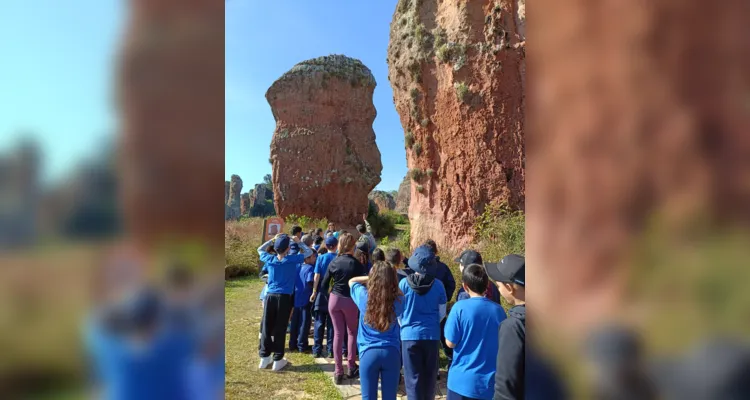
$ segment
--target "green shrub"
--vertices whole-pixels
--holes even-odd
[[[413,146],[414,142],[414,137],[412,132],[410,131],[412,130],[407,130],[405,136],[405,145],[407,148],[411,148]]]
[[[385,250],[389,248],[396,248],[400,250],[403,256],[407,256],[411,253],[410,246],[410,227],[411,226],[407,225],[404,230],[398,231],[393,239],[386,237],[382,238],[380,241],[379,247]]]
[[[422,127],[427,127],[429,125],[430,121],[430,119],[428,118],[424,118],[420,123]]]
[[[381,216],[388,219],[392,221],[394,225],[400,225],[409,224],[408,217],[404,215],[393,210],[387,210],[379,212]]]
[[[414,152],[416,156],[420,156],[422,152],[422,146],[420,143],[417,142],[413,145],[412,149]]]
[[[299,216],[292,214],[286,217],[285,223],[287,227],[286,231],[290,231],[293,225],[298,225],[302,227],[304,232],[316,228],[326,229],[329,221],[325,218],[320,219],[316,219],[306,216]]]
[[[410,170],[410,175],[413,181],[417,182],[421,181],[424,177],[425,172],[418,168],[413,168],[415,169]]]
[[[419,186],[418,184],[416,188],[419,193],[423,193],[424,191],[424,187],[420,184]]]
[[[457,98],[459,102],[464,103],[468,100],[469,93],[469,89],[468,85],[464,82],[455,82],[454,87],[456,91]]]
[[[475,238],[480,247],[484,259],[492,261],[497,261],[506,255],[514,253],[524,255],[525,253],[525,215],[520,211],[514,211],[509,208],[507,204],[491,204],[486,207],[483,214],[476,219],[475,224]]]
[[[387,213],[381,214],[378,213],[373,202],[370,202],[368,208],[368,214],[367,218],[372,230],[372,234],[376,237],[385,237],[390,236],[396,233],[395,222]]]
[[[435,173],[436,172],[432,169],[428,169],[426,172],[426,173],[429,178],[433,178]]]

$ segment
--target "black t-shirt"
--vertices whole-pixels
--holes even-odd
[[[327,294],[331,279],[333,282],[333,286],[331,292],[342,297],[351,297],[348,282],[354,277],[366,275],[366,269],[358,260],[351,255],[347,254],[343,254],[336,257],[329,265],[323,281],[323,292]]]

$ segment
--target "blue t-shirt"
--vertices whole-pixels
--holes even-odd
[[[315,274],[320,274],[321,276],[320,280],[321,282],[327,271],[327,269],[332,260],[336,258],[337,254],[334,252],[328,252],[318,257],[315,264],[314,271]]]
[[[298,273],[295,282],[295,286],[294,307],[303,307],[307,305],[312,294],[312,285],[314,278],[313,266],[308,264],[301,264],[298,268]]]
[[[500,302],[500,295],[498,290],[494,283],[490,282],[488,285],[488,290],[484,293],[485,298],[492,300],[499,304]],[[461,287],[458,291],[456,301],[464,300],[470,298],[470,295]]]
[[[354,283],[351,288],[351,296],[360,312],[357,340],[360,357],[367,349],[374,348],[378,348],[393,347],[400,350],[399,325],[395,319],[386,332],[381,332],[366,324],[364,319],[366,310],[368,294],[367,288],[363,285],[359,283]],[[399,317],[403,311],[403,297],[401,295],[394,304],[395,312],[395,318]]]
[[[274,254],[264,252],[260,254],[260,260],[265,263],[265,267],[268,271],[268,285],[267,294],[293,294],[295,289],[295,278],[297,274],[297,265],[303,263],[305,258],[303,254],[288,255],[281,260]]]
[[[446,293],[443,284],[439,280],[435,279],[427,294],[421,295],[414,291],[409,285],[407,279],[404,279],[399,282],[399,287],[404,294],[404,309],[401,318],[401,340],[440,340],[440,315],[439,305],[443,305],[447,303]]]
[[[463,396],[481,399],[493,399],[498,345],[498,335],[500,324],[506,318],[506,314],[500,305],[484,297],[472,297],[455,303],[447,319],[445,326],[445,339],[456,345],[447,382],[448,389]]]

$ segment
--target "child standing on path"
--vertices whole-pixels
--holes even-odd
[[[311,306],[310,299],[312,292],[314,278],[313,266],[315,258],[315,252],[306,258],[304,263],[298,267],[295,283],[294,310],[293,309],[289,342],[289,351],[295,351],[306,352],[310,350],[309,344],[309,334],[311,322]]]
[[[483,266],[476,264],[472,264],[464,268],[462,274],[463,288],[469,295],[468,299],[455,303],[445,325],[445,337],[447,346],[455,349],[453,366],[448,377],[448,400],[491,400],[493,396],[495,365],[498,353],[497,333],[501,323],[507,316],[500,305],[483,296],[489,280]]]
[[[292,301],[297,265],[301,263],[312,254],[312,250],[303,243],[296,237],[291,238],[285,234],[281,234],[257,248],[261,260],[268,270],[268,288],[264,301],[259,354],[260,358],[259,369],[265,369],[273,363],[272,371],[279,371],[289,363],[283,358],[284,352],[286,329],[292,307]],[[302,248],[303,254],[288,255],[292,240]],[[267,253],[268,246],[272,246],[276,254]]]
[[[508,313],[509,318],[504,321],[500,326],[498,342],[499,349],[496,361],[496,370],[494,386],[494,399],[523,399],[525,395],[525,276],[525,257],[518,255],[512,254],[505,257],[498,263],[490,263],[486,264],[488,275],[495,281],[502,296],[513,306]]]
[[[440,322],[445,316],[447,299],[445,289],[442,283],[434,277],[435,263],[435,256],[428,246],[419,246],[408,260],[409,267],[415,272],[399,282],[399,288],[404,294],[404,309],[401,319],[401,329],[402,351],[406,391],[408,400],[434,399],[435,395],[436,378],[438,371],[438,352],[440,341]]]
[[[438,255],[438,249],[436,243],[431,239],[427,239],[424,244],[426,246],[432,251],[435,256],[436,269],[435,272],[435,277],[440,280],[443,284],[446,292],[446,296],[448,300],[452,299],[456,287],[456,283],[451,271],[447,265],[441,261]],[[440,336],[441,346],[448,361],[447,366],[447,372],[450,369],[453,357],[453,350],[446,345],[444,334],[445,319],[442,319],[440,326]],[[437,378],[439,379],[439,374]]]
[[[320,291],[322,284],[322,279],[326,274],[328,267],[331,262],[337,255],[338,240],[332,235],[325,237],[325,249],[328,251],[317,258],[314,270],[314,275],[313,292],[309,299],[313,304],[313,313],[315,322],[314,327],[314,335],[313,356],[317,358],[324,357],[322,346],[324,334],[326,334],[326,342],[327,350],[325,354],[332,358],[333,326],[328,311],[328,293]]]
[[[349,282],[352,298],[360,312],[357,342],[360,350],[360,378],[363,400],[378,399],[377,392],[379,377],[382,385],[381,395],[383,400],[396,400],[399,380],[401,359],[398,318],[403,310],[403,295],[398,288],[398,281],[395,270],[390,263],[381,261],[375,263],[369,276],[352,278]]]
[[[348,371],[347,378],[352,379],[357,377],[359,373],[356,363],[358,310],[351,297],[349,285],[349,280],[355,277],[365,275],[365,267],[353,256],[356,241],[353,236],[347,233],[340,234],[339,255],[330,263],[323,280],[322,292],[327,294],[331,279],[333,284],[328,303],[328,310],[334,326],[334,334],[333,349],[335,365],[334,378],[337,385],[343,383],[343,365],[342,360],[344,335],[348,333]]]

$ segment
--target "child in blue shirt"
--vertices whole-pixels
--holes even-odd
[[[259,369],[265,369],[273,363],[272,371],[277,372],[286,366],[288,362],[283,358],[287,323],[288,323],[293,305],[293,296],[298,264],[303,263],[305,259],[312,254],[312,250],[296,236],[291,238],[285,234],[279,234],[274,239],[265,243],[258,248],[260,259],[268,270],[268,287],[264,302],[259,353],[260,357]],[[297,243],[302,250],[302,254],[289,255],[291,241]],[[269,246],[273,246],[276,254],[271,254],[267,250]]]
[[[436,263],[435,256],[428,246],[419,246],[409,259],[409,267],[415,272],[399,282],[399,288],[404,294],[404,309],[400,322],[405,384],[408,399],[433,399],[435,395],[436,378],[438,371],[438,350],[440,342],[440,321],[445,317],[447,298],[443,284],[433,275]]]
[[[309,342],[309,334],[311,322],[311,313],[312,303],[309,301],[312,294],[314,279],[314,269],[315,255],[313,254],[305,259],[305,263],[297,266],[297,275],[295,283],[294,307],[292,315],[290,336],[289,341],[289,351],[295,351],[306,352],[310,350]]]
[[[459,263],[459,269],[462,274],[464,269],[464,268],[472,264],[483,265],[483,260],[481,254],[473,250],[464,250],[455,261]],[[500,304],[500,294],[497,288],[494,284],[488,284],[485,292],[483,292],[485,297],[499,304]],[[462,287],[458,289],[456,301],[464,300],[470,297],[468,293]]]
[[[495,373],[495,366],[498,353],[498,333],[501,323],[507,316],[500,305],[484,297],[489,278],[483,266],[476,264],[465,267],[462,273],[463,288],[470,295],[469,299],[455,303],[445,325],[446,345],[454,349],[454,357],[448,380],[448,399],[464,400],[473,399],[492,400],[494,395]]]
[[[403,295],[398,289],[398,281],[395,270],[391,264],[379,260],[372,268],[370,276],[356,277],[349,280],[351,296],[359,311],[357,343],[360,357],[360,380],[363,399],[377,400],[378,381],[380,378],[382,399],[396,399],[401,365],[398,317],[403,311]]]
[[[327,350],[324,354],[332,357],[333,329],[332,321],[329,316],[328,312],[327,293],[319,293],[322,285],[322,279],[325,275],[328,267],[332,260],[336,258],[338,242],[337,238],[331,234],[325,238],[324,243],[327,253],[319,255],[316,261],[314,269],[314,279],[312,293],[309,300],[313,303],[314,335],[313,356],[317,358],[324,357],[322,346],[323,338],[325,333],[327,344]]]

